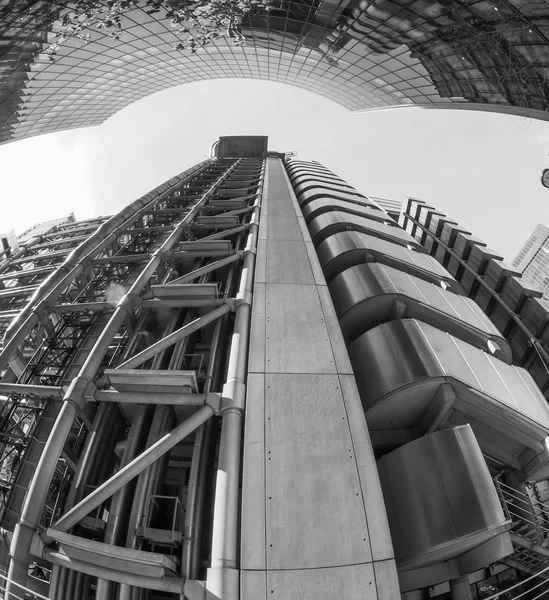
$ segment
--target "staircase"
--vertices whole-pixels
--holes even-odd
[[[517,490],[494,478],[494,483],[505,514],[512,523],[510,534],[514,552],[509,557],[509,563],[529,574],[535,573],[549,566],[549,505],[544,503],[537,499],[537,489],[535,483],[529,483],[526,488],[526,493]]]

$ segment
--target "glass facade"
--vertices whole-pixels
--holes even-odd
[[[431,0],[365,2],[354,0],[275,1],[271,12],[251,17],[241,28],[247,43],[236,47],[230,39],[220,39],[190,55],[174,49],[179,40],[168,19],[136,9],[125,16],[123,37],[118,41],[100,29],[91,33],[91,42],[73,38],[63,43],[53,62],[47,55],[48,44],[54,41],[55,18],[64,11],[65,1],[52,3],[0,0],[0,142],[70,128],[99,124],[118,110],[154,92],[187,82],[219,78],[256,78],[282,82],[316,92],[354,111],[404,105],[491,110],[544,118],[548,106],[546,77],[549,72],[549,5],[515,0],[480,0],[464,4],[453,1],[444,4]]]

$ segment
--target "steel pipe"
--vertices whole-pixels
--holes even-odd
[[[62,398],[65,392],[62,387],[54,386],[47,386],[28,384],[6,383],[0,383],[0,394],[8,394],[12,393],[35,396],[42,398]]]
[[[195,279],[203,275],[214,271],[222,267],[237,261],[242,257],[241,253],[235,253],[233,255],[196,269],[188,273],[169,282],[169,285],[186,283]]]
[[[180,175],[176,176],[130,204],[117,214],[101,224],[97,230],[69,254],[61,266],[46,279],[42,282],[25,307],[7,329],[4,337],[5,345],[4,350],[0,356],[0,371],[6,366],[8,361],[18,350],[19,346],[36,322],[36,304],[41,303],[52,303],[56,297],[56,292],[61,290],[84,269],[84,261],[91,258],[111,242],[110,235],[124,225],[128,226],[128,219],[136,220],[141,213],[159,201],[162,196],[212,162],[207,160]]]
[[[172,593],[182,594],[185,584],[184,580],[173,577],[167,577],[157,578],[153,577],[136,575],[108,568],[104,566],[98,566],[82,561],[70,558],[66,554],[47,548],[43,551],[43,557],[54,564],[62,566],[69,570],[73,570],[90,575],[94,577],[108,579],[115,582],[128,584],[128,585]]]
[[[133,486],[128,484],[115,493],[112,499],[109,512],[109,517],[105,533],[104,542],[108,544],[121,545],[129,521],[127,511],[131,500],[130,495],[133,490]],[[131,462],[145,442],[144,438],[153,415],[153,407],[138,406],[131,425],[120,466],[122,468]],[[112,592],[112,582],[104,579],[98,579],[96,590],[96,600],[109,600]]]
[[[193,447],[192,459],[187,488],[187,501],[185,507],[184,526],[183,530],[184,536],[182,547],[182,574],[185,578],[198,579],[198,567],[199,559],[201,527],[204,510],[204,502],[208,462],[207,454],[212,441],[214,424],[211,419],[197,430]],[[225,318],[217,321],[213,334],[210,350],[210,357],[203,391],[207,394],[214,384],[215,369],[219,362],[220,340]]]
[[[200,238],[200,241],[216,240],[225,238],[245,230],[249,229],[249,223],[248,223],[229,229],[222,231]]]
[[[94,509],[138,475],[151,464],[176,445],[214,414],[214,410],[208,405],[201,408],[193,415],[170,432],[124,467],[69,511],[54,524],[52,528],[66,532]]]
[[[138,529],[146,513],[148,499],[155,494],[159,481],[159,476],[165,469],[168,457],[166,453],[158,460],[140,474],[136,485],[128,527],[125,546],[131,548],[138,548]],[[155,410],[147,445],[149,447],[165,434],[173,420],[173,410],[169,407],[162,405],[158,405]],[[121,584],[119,592],[119,600],[131,597],[132,589],[125,584]],[[103,600],[99,595],[98,600]]]
[[[219,307],[198,318],[156,342],[150,346],[117,367],[117,369],[132,369],[142,364],[160,352],[205,326],[227,313],[231,310],[231,305],[226,303]]]
[[[94,396],[95,401],[110,402],[114,402],[128,404],[162,404],[176,406],[202,406],[206,403],[207,397],[205,393],[178,393],[130,392],[119,392],[107,390],[96,390]]]
[[[83,404],[87,387],[91,382],[114,336],[124,321],[131,306],[163,259],[164,256],[178,240],[186,224],[192,220],[221,182],[240,162],[236,161],[207,191],[186,216],[183,220],[176,224],[173,231],[154,254],[129,290],[121,299],[105,328],[93,347],[78,376],[74,378],[70,385],[59,413],[39,461],[23,506],[19,523],[15,527],[11,550],[12,558],[9,569],[9,578],[17,583],[26,581],[27,566],[33,537],[38,525],[47,493],[55,468],[72,425],[77,409]],[[23,341],[27,331],[23,323],[6,345],[15,344],[11,350],[18,353],[19,337]],[[60,268],[59,272],[64,274],[71,265],[72,252],[66,262],[66,266]],[[171,189],[175,183],[180,183],[181,179],[177,178],[177,182],[165,184],[162,190]],[[30,313],[29,320],[38,319],[37,310]],[[46,289],[50,289],[59,280],[55,277]],[[213,412],[208,406],[199,411]],[[5,593],[9,593],[11,584],[8,583]],[[0,357],[0,370],[2,367],[2,357]],[[7,358],[12,358],[10,350]],[[123,210],[118,216],[125,214]]]
[[[253,207],[237,299],[235,323],[231,343],[227,376],[222,395],[222,414],[223,418],[216,483],[211,559],[211,565],[207,573],[207,591],[222,600],[239,600],[238,545],[239,499],[239,489],[241,466],[242,427],[246,388],[247,360],[255,263],[255,254],[257,246],[260,209],[262,196],[260,192]],[[265,163],[262,170],[262,182],[265,171]],[[262,191],[263,183],[259,185]]]

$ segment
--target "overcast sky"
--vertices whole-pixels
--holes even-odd
[[[540,185],[540,172],[549,165],[549,123],[485,112],[428,110],[403,108],[355,114],[324,98],[297,88],[266,81],[216,80],[183,85],[149,96],[113,116],[101,126],[45,135],[0,147],[0,232],[14,228],[19,233],[35,223],[74,212],[77,219],[113,213],[162,182],[206,157],[211,143],[221,135],[268,135],[270,150],[298,152],[300,158],[318,160],[366,194],[400,200],[409,195],[424,200],[448,214],[511,261],[538,222],[549,224],[549,191]]]

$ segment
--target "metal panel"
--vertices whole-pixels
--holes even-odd
[[[250,349],[248,363],[248,372],[265,372],[265,364],[266,360],[265,356],[266,348],[266,284],[260,283],[254,283],[254,298],[252,308],[252,314],[250,340]]]
[[[265,490],[265,431],[264,427],[265,417],[265,376],[261,374],[249,374],[247,390],[242,487],[241,563],[243,569],[266,569],[265,520],[266,501]]]
[[[493,399],[509,418],[523,418],[539,424],[544,429],[549,428],[549,408],[539,389],[534,385],[528,372],[524,369],[506,364],[480,350],[433,327],[414,320],[402,320],[384,324],[364,334],[349,347],[363,401],[371,402],[385,394],[396,391],[398,387],[428,377],[443,377],[459,381]],[[370,368],[366,376],[358,367],[362,361]],[[367,360],[363,354],[373,352],[375,358]]]
[[[389,241],[395,243],[420,249],[421,245],[408,233],[400,228],[387,216],[387,225],[373,220],[344,213],[337,211],[323,214],[312,220],[309,225],[309,229],[313,242],[317,245],[321,243],[326,238],[342,231],[351,230],[360,231]]]
[[[249,571],[243,570],[241,576],[241,600],[267,600],[266,575],[265,571]]]
[[[311,239],[307,229],[307,235],[305,243],[311,267],[313,272],[315,283],[317,285],[326,286],[326,280],[322,269],[320,265],[319,259],[314,245],[311,241],[306,241]]]
[[[314,284],[314,279],[304,241],[289,241],[287,240],[282,243],[269,240],[267,243],[267,283],[289,283]]]
[[[477,347],[486,349],[487,340],[493,340],[502,349],[495,354],[507,363],[511,363],[511,351],[506,341],[486,316],[473,301],[463,296],[459,296],[447,291],[441,287],[387,266],[373,263],[352,267],[334,278],[329,287],[345,338],[350,341],[380,323],[405,316],[419,319],[453,335]]]
[[[292,284],[267,284],[266,292],[266,306],[269,316],[266,327],[267,338],[266,345],[266,366],[267,372],[309,373],[314,372],[337,372],[328,340],[328,334],[318,294],[315,286]]]
[[[266,379],[266,424],[267,546],[267,569],[301,569],[353,564],[371,561],[371,552],[361,489],[339,378],[334,375],[311,374],[297,375],[279,375],[267,374]]]
[[[350,202],[363,201],[367,201],[366,197],[356,192],[351,193],[351,190],[335,189],[331,190],[324,187],[313,187],[301,193],[298,198],[299,203],[302,208],[312,201],[322,198],[333,198],[341,200],[346,200]]]
[[[297,221],[295,217],[287,216],[273,216],[269,215],[267,221],[267,229],[266,234],[268,240],[285,240],[304,241]]]
[[[383,222],[387,222],[388,218],[386,213],[380,210],[373,205],[353,203],[340,200],[323,198],[311,202],[303,208],[303,214],[307,222],[309,222],[321,214],[335,210],[339,210],[351,214],[362,216]]]
[[[378,596],[378,600],[394,600],[399,598],[400,592],[398,582],[396,565],[394,560],[386,560],[373,563],[376,581]]]
[[[544,441],[549,433],[549,407],[526,370],[508,365],[465,343],[428,325],[410,319],[383,324],[359,337],[349,348],[368,423],[376,446],[389,449],[399,446],[420,434],[456,424],[470,423],[484,452],[489,456],[514,469],[521,469],[521,476],[536,480],[549,475],[549,457]]]
[[[335,361],[337,372],[341,374],[353,374],[352,368],[345,343],[328,288],[325,286],[318,286],[317,289],[321,303],[324,319],[330,338],[330,343]]]
[[[366,262],[377,262],[391,266],[410,274],[435,283],[446,282],[454,293],[462,293],[461,289],[444,268],[431,256],[423,252],[413,250],[398,244],[356,231],[345,231],[331,236],[318,245],[317,252],[328,283],[338,274],[349,267]]]
[[[340,591],[345,590],[344,600],[377,600],[382,598],[377,591],[377,584],[372,564],[360,564],[336,568],[278,571],[269,572],[267,579],[267,594],[269,598],[288,600],[330,600],[343,597]],[[400,596],[393,596],[393,600]]]
[[[388,514],[397,563],[400,569],[422,568],[454,558],[479,546],[498,535],[507,528],[506,519],[480,448],[470,427],[463,426],[437,432],[418,439],[384,456],[378,463],[382,487],[388,510]]]
[[[377,468],[373,468],[375,461],[373,448],[355,380],[353,375],[339,375],[348,423],[356,459],[370,537],[373,561],[382,561],[386,559],[392,559],[394,556],[384,500],[381,491]]]
[[[295,185],[294,190],[298,197],[304,192],[312,188],[327,188],[336,191],[342,191],[346,193],[358,193],[355,188],[345,183],[344,181],[336,179],[330,179],[316,176],[314,179],[312,178],[302,183]]]

